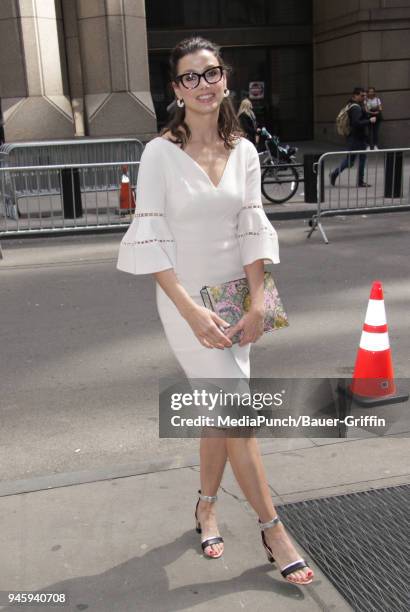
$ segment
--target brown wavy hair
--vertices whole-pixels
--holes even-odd
[[[184,56],[204,49],[212,52],[226,73],[231,72],[231,67],[225,63],[220,53],[220,47],[214,43],[208,40],[198,36],[192,36],[181,41],[172,49],[169,60],[170,76],[170,81],[176,81],[178,61]],[[237,138],[244,135],[234,109],[232,102],[228,96],[223,99],[220,106],[218,120],[218,132],[220,137],[224,142],[226,148],[232,149]],[[181,144],[184,149],[191,136],[191,132],[185,120],[185,107],[178,107],[176,104],[171,118],[165,127],[160,132],[160,136],[169,130],[174,138],[174,144]]]

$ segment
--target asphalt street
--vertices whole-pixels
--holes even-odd
[[[0,474],[4,482],[90,470],[106,470],[135,465],[139,462],[172,461],[175,465],[197,452],[198,440],[158,439],[158,378],[182,373],[166,341],[155,307],[153,279],[149,276],[133,276],[117,271],[115,265],[121,233],[2,240],[4,260],[0,261],[2,337]],[[324,244],[318,232],[307,240],[308,223],[301,219],[273,221],[279,236],[281,263],[271,267],[289,317],[290,327],[262,338],[252,349],[252,376],[257,377],[320,377],[349,376],[353,368],[372,281],[381,280],[384,288],[387,316],[396,378],[410,377],[410,322],[409,243],[410,217],[408,212],[335,217],[323,220],[330,244]]]

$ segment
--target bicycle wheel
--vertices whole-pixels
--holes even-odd
[[[261,189],[264,196],[272,203],[283,203],[289,200],[297,191],[299,184],[299,175],[295,167],[284,165],[279,165],[267,168],[263,171]]]

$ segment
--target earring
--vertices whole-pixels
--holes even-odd
[[[225,89],[224,92],[224,97],[228,97],[230,95],[230,91],[229,89]]]
[[[177,98],[177,106],[181,108],[185,106],[183,99],[181,99]]]

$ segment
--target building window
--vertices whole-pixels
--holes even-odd
[[[220,21],[219,16],[220,0],[208,0],[205,2],[201,0],[172,0],[172,3],[165,8],[163,0],[146,0],[146,17],[148,29],[198,28],[218,27]]]
[[[147,25],[149,29],[158,29],[211,28],[270,26],[290,24],[298,25],[305,24],[310,25],[312,18],[312,0],[173,0],[164,11],[164,0],[146,0],[146,13]]]
[[[271,0],[266,3],[267,7],[266,24],[271,26],[286,25],[310,25],[312,22],[312,2],[308,0]]]

